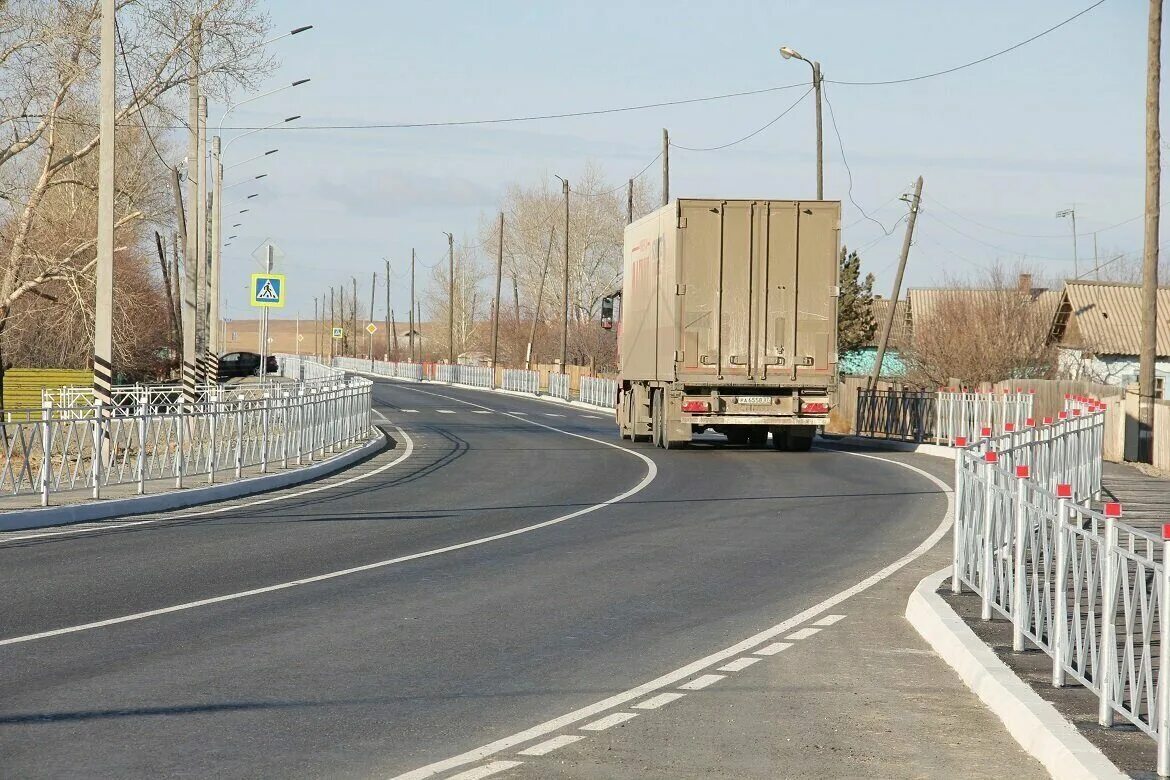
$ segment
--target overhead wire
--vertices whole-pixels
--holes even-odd
[[[628,182],[609,190],[595,193],[591,192],[569,191],[573,194],[582,197],[598,197],[613,194],[617,192],[628,185]],[[662,157],[662,152],[660,152],[652,159],[636,174],[628,181],[636,181],[653,165]]]
[[[983,57],[946,69],[911,77],[877,81],[863,81],[823,80],[827,83],[839,84],[845,86],[883,86],[915,82],[949,74],[984,63],[1020,48],[1033,42],[1061,28],[1105,3],[1107,0],[1096,0],[1098,1],[1062,21],[1018,43]]]
[[[139,109],[135,112],[140,119],[142,127],[157,158],[168,169],[175,168],[161,154],[144,116],[141,109],[138,90],[134,82],[125,49],[120,26],[115,17],[114,24],[116,38],[122,58],[123,67],[134,98],[135,106]]]
[[[697,152],[717,151],[731,147],[743,142],[757,135],[770,127],[794,109],[813,91],[811,87],[805,92],[799,98],[766,124],[750,133],[734,141],[717,146],[707,147],[688,147],[670,141],[670,146],[686,151]]]
[[[857,203],[853,196],[854,179],[847,157],[842,138],[835,116],[834,110],[827,89],[822,88],[822,92],[827,108],[828,106],[831,123],[838,142],[838,146],[843,164],[846,170],[848,181],[847,195],[853,206],[867,219],[878,225],[887,236],[892,232],[893,227],[887,229],[882,222],[871,216]]]

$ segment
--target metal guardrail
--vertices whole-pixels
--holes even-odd
[[[589,377],[580,377],[580,400],[585,403],[609,409],[615,408],[618,388],[617,380],[605,378]]]
[[[859,387],[855,428],[857,435],[900,440],[921,443],[934,437],[935,407],[935,394],[931,392],[904,390],[869,390]]]
[[[0,425],[0,495],[39,495],[41,505],[48,505],[53,493],[88,488],[93,498],[100,498],[103,487],[136,484],[138,493],[145,493],[148,480],[173,479],[175,487],[183,487],[186,478],[204,475],[209,483],[222,479],[240,479],[244,468],[258,467],[263,474],[275,463],[301,465],[363,439],[370,430],[372,382],[310,363],[308,367],[295,364],[289,370],[316,374],[316,379],[259,386],[259,391],[232,393],[230,389],[187,406],[180,402],[151,403],[151,396],[140,396],[139,403],[115,409],[99,404],[60,407],[48,399],[41,409],[7,413],[8,420]]]
[[[983,620],[999,614],[1013,623],[1013,649],[1023,651],[1027,639],[1052,658],[1052,684],[1061,687],[1071,677],[1099,696],[1098,723],[1109,727],[1118,715],[1157,741],[1157,772],[1170,777],[1170,696],[1162,670],[1170,667],[1170,524],[1164,526],[1161,537],[1121,522],[1122,506],[1107,502],[1101,511],[1091,508],[1101,491],[1104,407],[1086,399],[1070,399],[1056,420],[971,441],[956,437],[955,516],[952,589],[957,593],[965,586],[981,596]]]
[[[1034,417],[1034,393],[1021,391],[996,393],[962,390],[944,389],[935,394],[933,436],[937,444],[950,445],[958,438],[976,439],[984,428],[1003,430],[1009,425],[1018,429],[1024,427],[1028,420]]]
[[[432,381],[492,389],[495,372],[491,367],[462,365],[401,363],[374,361],[345,357],[334,357],[333,366],[340,370],[418,381]],[[579,400],[595,406],[612,409],[616,404],[618,384],[616,380],[596,377],[581,377]],[[500,389],[540,395],[540,372],[518,369],[504,369],[501,374]],[[549,375],[548,395],[566,400],[574,400],[568,375],[553,373]]]

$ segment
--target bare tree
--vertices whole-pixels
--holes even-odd
[[[490,323],[486,315],[491,297],[482,290],[487,275],[478,259],[475,248],[468,248],[465,242],[457,242],[454,255],[455,274],[454,303],[455,351],[457,355],[473,350],[483,350],[490,335]],[[423,295],[423,304],[432,323],[438,323],[428,345],[430,352],[445,359],[448,354],[449,334],[447,326],[449,306],[448,263],[444,259],[431,268],[431,281]]]

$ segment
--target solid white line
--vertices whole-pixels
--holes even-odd
[[[149,524],[168,522],[235,511],[301,497],[325,490],[341,487],[375,476],[395,466],[410,457],[414,449],[414,443],[400,427],[394,425],[395,430],[406,442],[406,448],[402,454],[391,462],[370,471],[350,477],[338,482],[331,482],[291,493],[284,493],[260,499],[203,510],[178,514],[168,513],[165,516],[146,520],[94,525],[9,537],[0,537],[0,545],[24,540],[109,531]],[[386,419],[378,410],[373,411]]]
[[[813,623],[812,626],[825,627],[831,626],[845,618],[845,615],[835,614],[825,617]]]
[[[711,674],[705,674],[686,683],[678,686],[681,690],[699,690],[707,687],[725,678],[725,675]]]
[[[505,770],[519,766],[524,762],[505,760],[498,760],[486,765],[451,776],[448,780],[480,780]]]
[[[718,671],[729,672],[738,672],[756,663],[763,659],[756,657],[748,656],[744,656],[733,661],[723,666],[718,668]]]
[[[816,628],[803,628],[785,637],[786,640],[801,640],[812,636],[819,632],[822,629]]]
[[[673,692],[666,692],[653,697],[632,706],[636,709],[653,710],[686,696],[688,694]]]
[[[777,654],[782,651],[792,647],[792,643],[784,642],[776,642],[755,650],[754,653],[761,656],[771,656]]]
[[[642,684],[482,746],[397,776],[393,780],[422,780],[452,769],[472,763],[540,737],[563,729],[577,722],[643,697],[743,653],[749,652],[840,604],[886,579],[922,556],[936,545],[951,527],[953,515],[953,493],[946,483],[926,471],[907,463],[879,456],[833,449],[839,454],[884,462],[917,473],[938,487],[947,500],[947,509],[937,528],[913,550],[868,577],[785,620],[737,643]],[[756,652],[762,651],[785,643],[776,642]]]
[[[630,720],[637,716],[637,713],[623,712],[617,712],[579,727],[583,730],[592,731],[601,731]]]
[[[581,735],[564,734],[553,738],[540,743],[529,748],[518,752],[518,755],[529,756],[542,756],[585,738]]]
[[[455,544],[359,566],[267,586],[89,623],[0,640],[0,646],[27,642],[50,637],[74,633],[240,599],[328,580],[477,546],[553,526],[615,504],[639,492],[652,482],[658,471],[653,461],[641,453],[601,440],[555,428],[535,421],[524,421],[533,425],[603,445],[632,454],[647,464],[647,471],[644,477],[631,488],[607,500],[552,519],[508,531]],[[335,484],[304,491],[300,495],[343,485],[385,470],[410,456],[414,447],[413,442],[401,429],[395,428],[407,440],[407,448],[398,459],[372,472]],[[244,506],[266,502],[262,500]]]

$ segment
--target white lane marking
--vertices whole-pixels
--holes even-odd
[[[721,667],[716,671],[731,672],[738,672],[756,663],[762,659],[758,657],[744,656],[733,661]]]
[[[287,494],[282,494],[216,508],[178,514],[167,513],[166,516],[153,519],[67,529],[0,538],[0,545],[24,540],[109,531],[144,525],[219,514],[301,497],[325,490],[342,487],[379,474],[395,466],[410,457],[414,450],[414,443],[400,427],[394,425],[395,431],[406,440],[406,448],[400,456],[391,462],[370,471],[347,478],[341,481],[324,484]],[[387,418],[376,410],[372,410],[388,422]]]
[[[473,769],[452,776],[447,780],[479,780],[509,769],[519,766],[524,762],[505,760],[498,760],[484,766]]]
[[[825,627],[831,626],[845,618],[845,615],[837,614],[833,614],[825,617],[813,623],[812,626]]]
[[[686,696],[688,694],[673,692],[666,692],[653,697],[632,706],[636,709],[653,710]]]
[[[617,712],[579,727],[583,730],[592,731],[601,731],[630,720],[637,716],[637,713],[625,712]]]
[[[705,674],[686,683],[678,686],[681,690],[699,690],[707,687],[721,680],[725,679],[725,675],[713,674]]]
[[[583,418],[588,419],[605,419],[603,418],[598,416],[592,415],[581,415]]]
[[[786,642],[776,642],[755,650],[754,653],[761,656],[772,656],[792,647],[792,643]]]
[[[392,780],[422,780],[454,768],[478,761],[550,733],[559,731],[575,723],[645,696],[745,652],[751,651],[881,582],[919,558],[935,546],[952,526],[954,502],[953,492],[944,482],[926,471],[910,464],[873,455],[834,449],[829,451],[848,456],[880,461],[914,472],[934,484],[946,498],[947,508],[942,520],[932,533],[910,552],[864,579],[785,620],[737,643],[642,684],[482,746],[397,776]],[[761,652],[788,643],[778,642],[755,652]],[[780,647],[772,653],[780,652],[785,647]]]
[[[563,417],[566,415],[555,413],[544,413],[545,416],[552,417]]]
[[[492,414],[492,412],[488,410],[472,410],[473,415],[474,414],[479,414],[483,415]]]
[[[816,628],[803,628],[785,637],[786,640],[801,640],[814,635],[822,629]]]
[[[564,734],[537,744],[527,749],[518,752],[518,755],[529,756],[542,756],[585,738],[581,735]]]
[[[457,413],[453,410],[441,409],[435,409],[436,413],[441,414],[453,414]]]
[[[401,411],[405,413],[418,413],[418,409],[402,409],[399,411]]]
[[[515,416],[525,416],[529,413],[519,411],[515,411],[513,412],[508,413]]]
[[[606,500],[548,520],[508,531],[455,544],[367,564],[258,588],[127,615],[109,619],[0,640],[0,646],[22,643],[55,636],[80,632],[263,594],[328,580],[482,545],[562,523],[620,502],[644,489],[656,478],[657,468],[653,460],[638,452],[598,439],[566,431],[534,421],[524,421],[533,425],[561,433],[568,436],[601,444],[636,456],[647,464],[647,472],[639,482],[629,489]],[[407,440],[407,448],[398,459],[372,472],[333,485],[302,491],[301,495],[332,487],[336,487],[386,469],[407,458],[413,451],[413,441],[396,425],[396,429]]]

